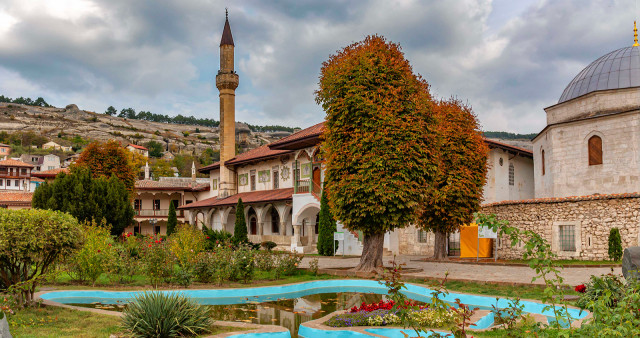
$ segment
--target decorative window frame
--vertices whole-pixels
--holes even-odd
[[[582,236],[581,221],[554,221],[552,224],[552,240],[551,247],[552,251],[558,255],[558,258],[569,258],[580,257],[582,250]],[[574,226],[574,230],[575,252],[567,251],[560,251],[560,226],[566,226]]]
[[[593,130],[587,134],[583,139],[583,143],[581,145],[581,164],[586,163],[588,170],[600,170],[604,167],[607,154],[605,147],[606,144],[604,135],[601,131]],[[602,163],[597,165],[589,165],[589,141],[593,136],[597,136],[601,139],[602,153]]]

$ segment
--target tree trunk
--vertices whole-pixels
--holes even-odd
[[[360,262],[355,268],[354,271],[373,272],[377,270],[377,269],[381,269],[383,265],[382,258],[384,242],[384,233],[380,234],[364,235],[363,245],[363,249]]]
[[[434,250],[434,259],[440,260],[444,260],[448,259],[447,249],[446,248],[447,238],[447,234],[443,232],[436,231],[435,233]]]

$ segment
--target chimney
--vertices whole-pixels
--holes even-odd
[[[146,164],[144,168],[144,178],[145,180],[149,180],[150,178],[150,169],[148,165],[148,162],[146,162]]]

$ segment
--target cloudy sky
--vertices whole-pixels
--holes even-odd
[[[240,79],[236,102],[236,119],[254,124],[276,124],[305,127],[323,120],[324,114],[314,101],[320,65],[335,51],[370,34],[380,34],[401,45],[415,70],[428,80],[436,97],[456,96],[469,102],[479,116],[484,129],[531,133],[540,131],[545,125],[544,108],[557,102],[564,88],[579,71],[602,54],[633,44],[632,25],[638,14],[636,0],[557,0],[551,1],[517,0],[235,0],[1,0],[0,5],[0,95],[41,97],[59,107],[73,102],[83,109],[103,112],[110,104],[119,109],[127,107],[170,115],[183,114],[219,119],[218,100],[214,77],[219,65],[219,43],[224,21],[224,8],[228,7],[236,51],[236,66]]]

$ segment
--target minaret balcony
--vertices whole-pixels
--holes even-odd
[[[219,89],[231,89],[235,90],[238,87],[239,83],[239,78],[238,74],[234,73],[228,73],[224,72],[226,73],[219,73],[216,77],[216,87]]]

